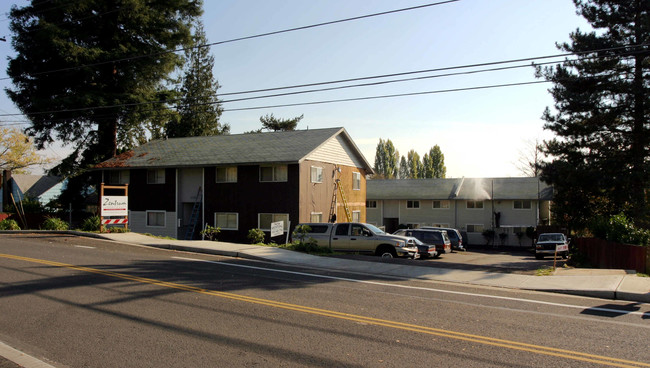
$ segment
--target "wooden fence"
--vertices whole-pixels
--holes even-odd
[[[640,273],[650,273],[650,247],[617,243],[601,239],[593,238],[577,238],[572,241],[579,251],[587,257],[593,266],[605,269],[616,269],[635,270]]]

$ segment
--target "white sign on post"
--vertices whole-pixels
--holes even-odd
[[[128,216],[128,196],[102,196],[101,199],[101,217],[116,216]]]
[[[556,245],[556,252],[568,251],[568,244],[566,243],[562,243],[564,244],[560,244]]]
[[[271,223],[271,231],[270,236],[273,237],[282,235],[284,232],[284,222],[282,221],[278,221],[280,222],[275,222]]]

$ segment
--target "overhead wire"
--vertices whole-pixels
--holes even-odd
[[[375,17],[426,8],[460,1],[461,0],[447,0],[404,8],[363,15],[347,18],[291,28],[248,36],[241,37],[220,41],[176,49],[157,53],[142,55],[134,55],[134,56],[75,66],[33,73],[29,76],[35,76],[44,74],[48,74],[90,67],[135,60],[143,58],[160,56],[179,52],[183,52],[191,49],[209,47],[235,42],[270,36],[285,33],[303,30],[325,26]],[[10,79],[10,77],[0,78],[0,80]]]

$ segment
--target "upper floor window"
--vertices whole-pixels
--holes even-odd
[[[360,190],[361,186],[361,174],[358,172],[353,172],[353,190]]]
[[[272,165],[268,166],[260,166],[260,182],[287,182],[287,174],[288,170],[287,165]]]
[[[377,208],[377,201],[375,200],[367,200],[366,203],[366,207],[369,208]]]
[[[361,222],[361,211],[352,211],[352,221],[355,222]]]
[[[217,167],[216,170],[216,182],[219,183],[230,183],[237,182],[237,167]]]
[[[450,202],[447,200],[434,200],[432,206],[433,209],[449,209],[450,205]]]
[[[468,200],[467,203],[467,209],[483,209],[483,201],[478,201]]]
[[[108,184],[128,184],[130,175],[129,174],[129,170],[110,170],[112,171],[107,171],[107,175],[106,182]]]
[[[321,167],[311,166],[311,182],[314,183],[322,183],[323,177],[323,168]]]
[[[147,171],[147,184],[164,184],[165,182],[165,170],[163,169],[150,169],[148,170]]]
[[[531,209],[532,207],[532,201],[528,200],[515,200],[514,203],[514,209]]]
[[[310,221],[313,223],[321,223],[323,218],[323,216],[322,212],[312,212],[310,215]]]
[[[418,200],[408,200],[406,206],[407,208],[412,209],[416,209],[420,208],[420,201]]]

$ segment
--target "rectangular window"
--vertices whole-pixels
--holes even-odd
[[[481,233],[484,231],[484,227],[483,224],[467,224],[467,232]]]
[[[483,209],[483,201],[474,201],[468,200],[467,203],[467,209]]]
[[[129,173],[131,173],[127,170],[116,170],[112,171],[107,171],[108,177],[105,183],[114,185],[123,184],[128,184],[129,182]]]
[[[319,223],[323,222],[322,219],[323,214],[319,212],[319,213],[312,212],[310,216],[310,222],[315,223]]]
[[[311,182],[314,183],[322,183],[323,175],[323,169],[324,168],[320,167],[311,166]]]
[[[147,219],[147,226],[150,227],[165,227],[165,211],[146,211]]]
[[[406,207],[410,209],[416,209],[420,208],[420,201],[418,200],[409,200],[407,201],[407,205]]]
[[[532,207],[532,202],[529,200],[515,200],[514,203],[514,209],[531,209]]]
[[[271,223],[280,221],[284,221],[284,230],[287,231],[288,227],[289,216],[290,215],[286,214],[259,213],[258,216],[258,228],[265,231],[270,231],[271,227]]]
[[[237,182],[237,167],[216,167],[216,183],[233,183]]]
[[[433,203],[432,208],[435,209],[449,209],[450,203],[448,200],[434,200]]]
[[[260,166],[260,182],[287,182],[287,171],[288,173],[287,165],[275,165],[271,166]]]
[[[147,184],[164,184],[165,182],[165,170],[163,169],[150,169],[148,170],[147,171]]]
[[[369,208],[377,208],[377,201],[375,200],[367,200],[366,203],[366,207]]]
[[[352,221],[355,222],[361,222],[361,211],[352,211]]]
[[[361,186],[361,174],[358,172],[353,172],[353,190],[360,190]]]
[[[215,213],[215,226],[223,230],[238,230],[238,213]]]

